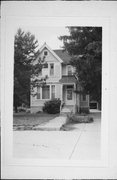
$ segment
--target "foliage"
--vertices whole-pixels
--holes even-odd
[[[60,37],[60,40],[62,40],[64,44],[64,47],[72,57],[71,60],[71,65],[73,65],[76,69],[76,75],[78,79],[79,82],[83,88],[85,92],[90,94],[91,99],[94,100],[98,101],[101,106],[101,82],[102,72],[101,74],[102,66],[102,28],[100,27],[68,27],[69,31],[70,34],[66,36],[66,35]]]
[[[17,111],[17,107],[22,105],[22,103],[23,103],[28,106],[30,105],[30,93],[36,85],[38,80],[37,79],[38,76],[42,68],[42,63],[44,62],[44,58],[43,60],[39,59],[38,63],[35,63],[35,61],[39,53],[36,49],[37,49],[38,45],[38,41],[36,40],[34,34],[33,36],[30,32],[26,32],[26,33],[19,28],[15,36],[14,43],[14,105],[16,113]]]
[[[67,116],[66,123],[61,126],[60,130],[64,131],[68,131],[73,130],[76,128],[73,126],[72,125],[79,123],[91,123],[95,120],[92,119],[94,118],[89,116],[83,115],[76,115],[72,113],[74,112],[71,112],[67,114]]]
[[[87,107],[80,107],[79,112],[81,114],[89,114],[89,108]]]
[[[81,114],[77,115],[76,115],[71,112],[70,114],[67,114],[67,121],[66,122],[67,124],[72,123],[88,123],[93,122],[93,118],[86,115],[79,115]]]
[[[46,101],[43,108],[43,111],[48,113],[51,114],[55,114],[60,113],[60,108],[61,100],[59,99],[51,99],[53,100]]]

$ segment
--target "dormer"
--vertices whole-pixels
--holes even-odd
[[[74,69],[72,65],[67,65],[66,69],[67,67],[67,75],[69,76],[73,75],[74,71]]]

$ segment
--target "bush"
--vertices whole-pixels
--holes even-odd
[[[18,112],[26,112],[26,108],[24,107],[18,107]]]
[[[55,114],[60,113],[60,109],[61,101],[60,99],[54,99],[52,100],[46,101],[44,104],[43,111],[48,113],[51,114]]]
[[[89,107],[80,107],[79,113],[84,114],[89,114]]]
[[[85,115],[76,115],[71,112],[70,114],[67,114],[66,124],[77,123],[89,123],[93,122],[93,118]]]

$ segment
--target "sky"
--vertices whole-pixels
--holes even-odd
[[[21,26],[22,30],[26,31],[30,31],[31,33],[35,35],[36,39],[37,39],[39,44],[39,48],[46,42],[48,46],[52,49],[61,49],[63,45],[62,41],[61,41],[57,38],[62,35],[68,35],[69,33],[68,29],[65,27],[22,27]]]

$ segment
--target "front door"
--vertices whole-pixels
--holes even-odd
[[[69,88],[69,85],[66,89],[66,105],[74,105],[74,97],[73,88]]]

